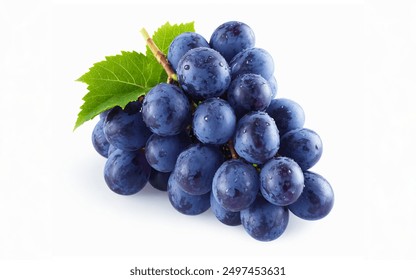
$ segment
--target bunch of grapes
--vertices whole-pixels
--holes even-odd
[[[270,241],[279,237],[286,229],[290,212],[303,219],[316,220],[324,217],[332,210],[334,195],[331,186],[322,176],[309,170],[320,159],[322,152],[322,142],[317,133],[304,127],[305,115],[300,105],[294,101],[283,98],[276,98],[277,90],[273,58],[265,49],[255,47],[255,37],[251,28],[244,23],[233,21],[222,24],[214,31],[209,42],[199,34],[191,32],[182,33],[173,40],[166,57],[177,78],[170,83],[161,83],[150,90],[144,97],[128,104],[124,109],[116,107],[102,113],[92,133],[93,144],[98,153],[107,158],[104,170],[105,181],[111,190],[120,195],[131,195],[140,191],[148,182],[157,189],[167,192],[170,203],[178,211],[187,215],[201,214],[211,208],[217,219],[226,225],[235,226],[241,224],[250,236],[260,241]]]

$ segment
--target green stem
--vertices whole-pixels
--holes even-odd
[[[172,83],[178,80],[177,76],[175,72],[172,68],[163,52],[158,48],[144,27],[140,31],[140,32],[145,40],[147,45],[150,49],[158,62],[163,67],[166,72],[168,76],[168,83]]]

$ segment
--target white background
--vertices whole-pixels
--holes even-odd
[[[49,1],[1,1],[0,9],[0,279],[135,279],[128,272],[133,267],[211,267],[222,272],[222,267],[234,265],[286,266],[286,279],[348,279],[364,276],[393,276],[402,279],[414,279],[416,255],[416,117],[416,4],[397,1],[294,1],[200,1],[145,1],[151,4],[139,4],[132,1],[71,1],[56,3]],[[307,114],[305,126],[319,132],[324,144],[324,154],[313,170],[327,178],[334,188],[336,197],[334,209],[325,219],[313,222],[304,221],[292,216],[286,232],[276,241],[264,243],[250,238],[241,227],[227,227],[218,222],[210,211],[195,217],[181,215],[172,208],[165,194],[148,187],[132,197],[117,196],[108,189],[103,178],[104,160],[93,149],[90,138],[95,119],[72,132],[86,86],[74,81],[96,62],[125,50],[144,51],[144,42],[138,31],[144,26],[151,33],[167,21],[174,23],[194,21],[197,31],[208,39],[217,26],[228,20],[243,21],[251,26],[257,36],[257,46],[267,50],[274,56],[279,87],[278,96],[290,98],[301,104]]]

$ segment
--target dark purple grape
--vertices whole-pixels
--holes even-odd
[[[252,74],[242,74],[236,78],[232,81],[228,90],[227,99],[231,106],[235,111],[237,116],[240,117],[252,111],[264,111],[269,105],[272,99],[272,92],[268,82],[260,75]]]
[[[234,148],[238,155],[251,163],[262,164],[269,160],[277,153],[279,146],[279,132],[273,119],[264,112],[251,112],[240,119],[237,124],[237,127],[234,139]]]
[[[233,80],[240,75],[249,73],[261,75],[265,79],[267,80],[271,78],[274,72],[274,62],[272,57],[266,50],[259,48],[249,48],[251,49],[246,49],[239,53],[230,61],[231,75]]]
[[[241,225],[240,212],[234,212],[227,210],[221,206],[215,198],[212,192],[211,195],[210,200],[211,208],[216,218],[222,223],[226,225],[232,226]]]
[[[278,86],[277,80],[275,76],[273,76],[269,79],[268,80],[269,84],[272,91],[272,99],[273,99],[277,96]]]
[[[185,54],[179,62],[177,70],[178,80],[180,85],[184,91],[196,100],[202,100],[214,97],[219,97],[226,91],[229,86],[231,80],[229,67],[227,61],[216,51],[209,48],[202,47],[193,49],[192,49]]]
[[[168,194],[169,200],[172,206],[178,211],[183,214],[188,215],[196,215],[200,214],[204,212],[210,208],[210,192],[200,195],[192,195],[185,192],[181,188],[178,183],[173,176],[170,176],[168,182]]]
[[[177,36],[171,43],[168,51],[167,58],[173,69],[176,70],[178,66],[180,59],[184,56],[186,52],[192,49],[199,47],[209,47],[208,43],[204,37],[197,33],[191,32],[186,32]]]
[[[302,128],[305,122],[305,115],[303,110],[301,106],[297,103],[291,100],[283,98],[273,99],[270,104],[266,111],[275,121],[277,126],[279,130],[280,135],[283,136],[286,132],[297,129]]]
[[[320,175],[309,171],[304,172],[305,186],[302,193],[295,203],[289,205],[289,208],[292,213],[301,218],[307,220],[316,220],[321,219],[329,214],[333,207],[334,201],[334,193],[332,188],[328,181]]]
[[[190,104],[188,99],[181,89],[177,86],[171,84],[161,83],[156,86],[149,91],[144,98],[142,111],[143,113],[143,120],[152,132],[161,136],[167,136],[176,135],[183,131],[190,121]]]
[[[229,103],[222,99],[216,98],[210,98],[199,104],[194,114],[193,123],[193,131],[200,142],[207,144],[213,144],[217,145],[226,143],[233,135],[236,127],[236,117],[233,110],[229,104]]]
[[[171,136],[160,136],[154,133],[148,140],[145,149],[146,158],[149,164],[155,169],[161,172],[171,172],[174,168],[178,155],[183,151],[191,144],[191,139],[184,133],[179,134]]]
[[[245,49],[254,47],[255,43],[255,36],[253,30],[246,24],[241,22],[235,21],[229,21],[219,26],[213,33],[210,39],[210,46],[214,49],[218,51],[228,62],[237,54]]]
[[[289,216],[288,209],[285,207],[275,205],[268,202],[263,197],[259,195],[253,204],[247,209],[241,211],[241,221],[244,228],[249,235],[257,240],[262,241],[271,241],[276,239],[282,235],[286,228],[288,224]]]
[[[309,129],[304,128],[293,130],[288,132],[281,137],[279,153],[280,155],[285,156],[291,158],[305,171],[315,165],[319,160],[322,154],[323,148],[321,139],[317,133]]]
[[[140,191],[146,184],[150,175],[151,169],[147,162],[143,150],[133,151],[125,151],[118,149],[110,154],[104,168],[104,177],[107,184],[111,190],[120,195],[131,195]]]
[[[119,149],[130,151],[137,150],[145,146],[147,139],[150,137],[151,133],[143,121],[141,110],[141,104],[138,100],[130,103],[123,109],[116,107],[109,112],[105,120],[104,127],[104,133],[109,143]]]
[[[237,212],[247,208],[253,203],[259,190],[260,183],[259,176],[256,169],[251,165],[239,159],[233,159],[223,163],[216,172],[212,184],[212,192],[217,202],[225,209],[229,211]]]
[[[302,171],[296,162],[289,158],[283,157],[278,157],[270,160],[261,168],[260,179],[261,184],[260,189],[265,199],[274,204],[280,206],[286,206],[295,202],[301,194],[304,187],[304,179]]]
[[[103,129],[104,123],[104,119],[100,119],[95,126],[92,133],[92,143],[95,150],[102,156],[106,158],[108,157],[109,153],[110,144],[107,140],[104,133]]]
[[[193,195],[199,195],[207,193],[211,191],[213,177],[218,168],[224,160],[224,158],[220,151],[217,147],[201,144],[196,144],[191,146],[180,154],[178,158],[174,169],[171,176],[175,179],[181,189],[186,192]]]
[[[168,180],[170,176],[171,173],[170,172],[164,173],[165,172],[160,172],[152,168],[151,171],[150,175],[149,180],[150,185],[156,189],[157,189],[161,191],[167,191],[168,184]]]

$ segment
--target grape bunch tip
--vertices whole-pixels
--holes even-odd
[[[184,32],[174,38],[170,44],[166,55],[161,52],[144,29],[141,32],[153,54],[166,71],[169,80],[156,85],[142,97],[123,108],[117,106],[102,112],[92,132],[92,142],[96,151],[107,159],[104,168],[105,182],[112,191],[121,195],[134,195],[148,184],[161,191],[167,192],[168,201],[178,211],[186,215],[198,215],[211,208],[213,214],[221,223],[231,226],[241,225],[250,236],[259,241],[273,241],[284,233],[291,215],[307,220],[318,220],[328,215],[334,205],[334,192],[328,181],[320,175],[310,170],[319,160],[323,152],[321,139],[315,131],[304,127],[305,114],[301,106],[293,100],[279,97],[273,57],[265,49],[255,46],[255,34],[247,24],[236,21],[228,21],[214,30],[209,41],[196,32]]]

